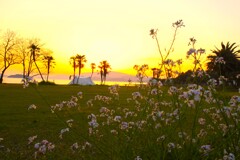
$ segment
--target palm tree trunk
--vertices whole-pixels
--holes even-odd
[[[80,73],[80,68],[79,66],[79,71],[78,75],[77,84],[79,83]]]
[[[23,67],[23,77],[25,80],[26,76],[26,68],[24,60],[23,61],[23,65],[22,63]]]
[[[101,70],[100,74],[101,78],[101,86],[103,83],[103,72]]]
[[[46,81],[48,82],[48,81],[50,70],[49,66],[50,67],[49,65],[47,73],[47,77]]]
[[[75,80],[76,70],[76,63],[74,58],[73,66],[74,70],[73,77],[73,84],[75,84]]]
[[[52,60],[48,59],[47,70],[47,80],[45,81],[49,82],[48,81],[50,70],[50,65],[51,61]]]
[[[44,81],[44,79],[37,64],[35,60],[34,62],[35,64],[41,77],[42,81]]]
[[[92,69],[91,77],[92,79],[93,74],[93,70]]]

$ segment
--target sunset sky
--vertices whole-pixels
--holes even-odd
[[[99,64],[100,61],[106,60],[112,65],[112,70],[127,73],[134,73],[133,66],[136,64],[140,65],[147,64],[151,67],[158,67],[160,59],[155,40],[149,35],[149,29],[158,29],[158,35],[159,41],[164,53],[164,49],[169,47],[173,34],[172,23],[180,19],[184,21],[185,27],[179,29],[174,47],[174,51],[169,58],[178,59],[183,58],[183,66],[189,66],[192,62],[186,59],[186,53],[189,48],[188,44],[189,38],[194,37],[197,39],[196,48],[205,48],[208,55],[215,47],[220,47],[221,42],[228,42],[240,44],[240,12],[239,8],[240,4],[240,0],[145,0],[87,0],[0,0],[0,34],[9,29],[26,38],[39,38],[46,48],[52,49],[57,65],[54,71],[56,73],[71,73],[72,71],[69,61],[70,57],[77,54],[84,55],[88,61],[85,67],[85,72],[89,71],[91,63]]]

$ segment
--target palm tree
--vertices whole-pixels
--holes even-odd
[[[30,56],[32,59],[40,75],[42,79],[43,82],[44,80],[44,79],[40,70],[36,62],[36,56],[37,58],[36,52],[39,52],[40,50],[40,48],[36,45],[34,44],[35,43],[31,44],[29,48],[30,48],[31,54],[31,56]]]
[[[221,44],[221,49],[216,48],[215,50],[212,50],[213,55],[210,55],[207,57],[209,61],[207,64],[207,69],[210,74],[211,72],[213,76],[223,76],[227,78],[235,78],[236,75],[240,73],[240,69],[239,71],[240,65],[240,59],[239,61],[240,55],[239,56],[240,50],[236,49],[239,47],[234,43],[230,44],[228,41],[226,45],[224,45],[223,41]]]
[[[95,63],[91,63],[91,70],[92,68],[91,79],[93,74],[95,67],[96,69],[96,64]]]
[[[77,64],[79,70],[77,83],[78,83],[81,73],[81,69],[84,67],[84,63],[87,62],[85,55],[81,55],[77,54],[76,56],[76,60]]]
[[[110,72],[111,68],[110,64],[105,60],[103,61],[101,61],[99,66],[98,67],[100,70],[101,80],[101,84],[105,83],[103,84],[105,84],[107,74]]]
[[[103,83],[103,66],[101,65],[101,61],[100,64],[98,67],[100,70],[99,69],[101,81],[101,86]]]
[[[53,67],[54,67],[55,63],[53,56],[44,56],[43,61],[45,65],[47,68],[47,77],[46,81],[48,82],[49,72],[50,74],[50,68]]]
[[[75,75],[77,66],[76,61],[76,56],[72,56],[71,58],[70,56],[70,63],[72,66],[74,71],[73,76],[73,84],[75,82],[74,79],[75,79]]]

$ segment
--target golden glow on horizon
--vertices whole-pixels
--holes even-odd
[[[171,53],[170,58],[177,59],[183,58],[183,68],[187,68],[192,65],[191,61],[185,59],[185,54],[189,47],[187,46],[189,38],[194,36],[197,39],[196,48],[205,48],[208,53],[222,42],[230,41],[240,44],[240,20],[240,12],[237,7],[240,6],[240,1],[232,0],[227,1],[223,0],[205,0],[199,1],[185,0],[181,1],[177,0],[165,1],[153,0],[145,1],[133,0],[129,1],[125,0],[120,1],[102,0],[85,1],[81,0],[71,0],[67,1],[63,0],[20,0],[0,0],[0,19],[1,23],[0,30],[0,34],[7,29],[13,30],[23,37],[28,38],[36,37],[41,39],[45,46],[53,51],[57,65],[53,73],[61,73],[72,74],[72,69],[69,63],[69,58],[76,54],[84,54],[88,59],[83,72],[91,72],[90,64],[95,62],[97,66],[101,60],[107,60],[112,67],[112,71],[118,71],[135,74],[132,68],[135,64],[141,65],[147,63],[151,67],[157,67],[160,57],[157,48],[155,40],[149,36],[149,30],[158,28],[159,41],[163,52],[165,48],[169,47],[172,38],[173,32],[170,24],[182,18],[186,27],[180,29],[177,35],[176,42],[174,46],[174,53]]]

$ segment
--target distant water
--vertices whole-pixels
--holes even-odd
[[[132,85],[139,84],[139,82],[131,82],[129,85],[129,82],[115,81],[106,81],[106,83],[104,84],[109,85],[115,85],[117,84],[121,86]],[[21,84],[22,78],[14,78],[4,77],[3,82],[3,83],[16,84]],[[59,79],[49,79],[49,82],[54,82],[55,84],[62,85],[68,85],[71,80],[67,79],[62,79],[63,78]],[[93,81],[96,85],[100,85],[102,83],[99,81],[93,80]],[[41,80],[40,78],[36,78],[36,81],[40,82]]]

